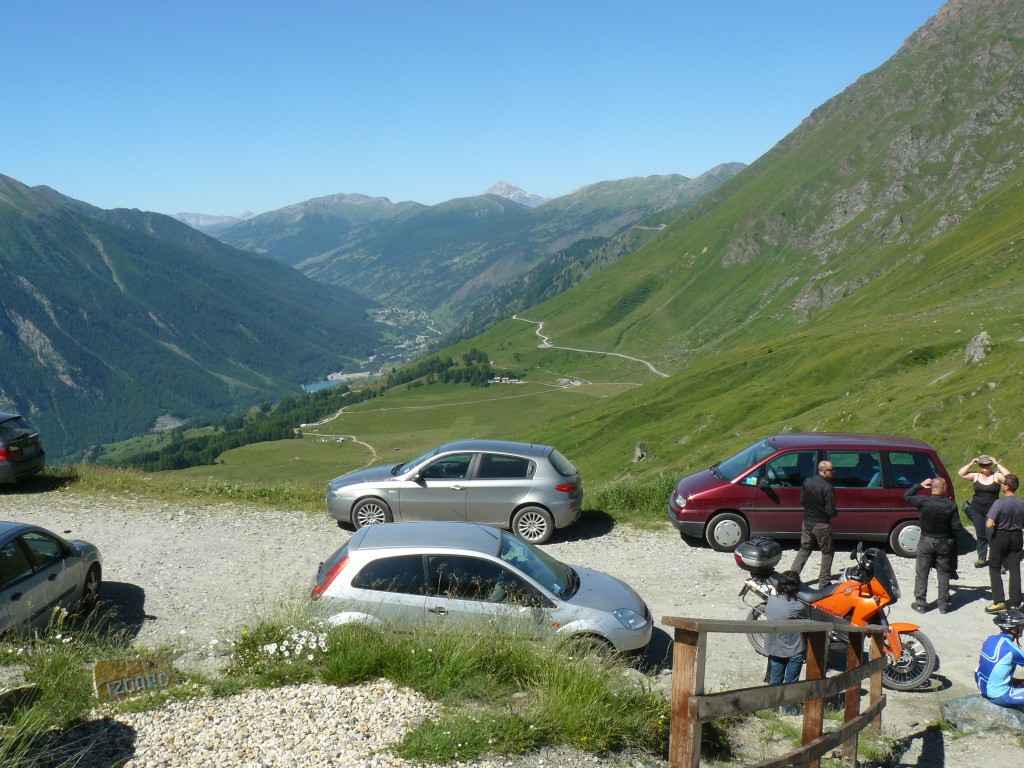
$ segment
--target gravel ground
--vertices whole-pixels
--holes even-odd
[[[226,633],[306,590],[318,564],[350,536],[327,517],[286,510],[251,509],[235,505],[200,506],[123,497],[88,497],[57,491],[37,493],[4,489],[0,492],[1,518],[40,524],[69,538],[80,538],[98,544],[104,559],[104,601],[117,610],[143,647],[168,644],[184,652],[179,663],[210,671],[222,660],[217,651]],[[645,659],[658,687],[668,692],[671,640],[659,621],[665,616],[743,618],[746,610],[736,596],[744,580],[731,555],[685,544],[669,526],[653,533],[593,523],[562,531],[545,549],[561,560],[609,572],[631,584],[647,601],[656,619],[655,637]],[[912,612],[913,561],[891,557],[904,594],[890,618],[920,624],[937,649],[941,661],[930,692],[890,693],[883,719],[885,733],[907,740],[902,766],[980,765],[1005,759],[1007,749],[1019,749],[1011,737],[942,738],[927,726],[939,721],[941,700],[974,693],[973,672],[982,640],[994,630],[983,608],[989,601],[987,570],[971,568],[973,557],[964,554],[950,614]],[[429,715],[430,704],[407,692],[397,692],[383,682],[376,685],[388,693],[342,694],[347,707],[354,701],[372,709],[384,697],[408,697],[393,725],[381,726],[385,741],[367,739],[365,754],[339,750],[322,759],[299,757],[313,748],[267,736],[268,752],[253,756],[239,745],[253,744],[252,727],[234,724],[232,710],[254,714],[254,700],[187,705],[159,715],[163,744],[145,741],[152,713],[96,722],[89,727],[126,729],[135,735],[121,760],[131,756],[130,766],[217,765],[221,766],[304,765],[386,766],[402,764],[378,752],[387,740],[397,740],[415,718]],[[709,644],[706,691],[760,684],[765,665],[741,636],[724,635]],[[532,766],[665,766],[664,762],[622,754],[601,760],[567,750],[550,750],[496,763],[504,768]],[[227,719],[220,748],[207,747],[184,762],[168,733],[175,716],[183,723],[207,723],[199,731],[222,733],[209,725]],[[301,706],[270,701],[271,693],[257,694],[271,711],[303,711]],[[287,694],[298,701],[310,698],[310,692],[299,687]],[[325,707],[337,730],[341,724],[336,707]],[[764,741],[763,735],[739,733],[740,741]],[[781,565],[790,564],[796,550],[789,544]],[[847,549],[836,553],[836,567],[843,565]],[[315,691],[315,701],[337,695]],[[818,572],[815,554],[806,572]],[[108,754],[95,764],[113,765]],[[929,594],[934,602],[934,576]]]

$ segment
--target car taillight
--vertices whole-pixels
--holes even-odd
[[[343,569],[347,565],[348,557],[344,557],[329,569],[317,583],[312,587],[312,599],[317,600],[329,587],[333,581]]]
[[[8,461],[13,460],[13,455],[8,445],[0,446],[0,461]]]
[[[577,488],[577,484],[573,483],[565,483],[556,485],[555,490],[560,492],[564,492],[568,494],[572,494],[576,492]]]

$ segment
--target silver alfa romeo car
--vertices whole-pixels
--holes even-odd
[[[642,650],[650,643],[654,620],[644,600],[628,585],[608,574],[562,563],[527,542],[493,527],[457,522],[409,522],[360,528],[346,544],[321,563],[311,591],[324,618],[334,624],[357,622],[397,629],[433,624],[461,625],[471,631],[474,625],[500,626],[527,632],[529,636],[560,636],[621,652]]]
[[[549,540],[554,530],[568,526],[578,520],[582,508],[583,490],[578,469],[552,446],[493,440],[465,440],[442,445],[407,463],[374,467],[352,472],[329,481],[327,493],[328,513],[342,525],[363,526],[400,521],[467,521],[487,524],[503,528],[532,543],[543,543]]]

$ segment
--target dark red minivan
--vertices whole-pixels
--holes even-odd
[[[907,488],[929,477],[945,478],[950,499],[955,499],[951,479],[933,447],[917,439],[881,434],[836,433],[789,433],[768,437],[710,468],[682,478],[668,500],[668,517],[675,527],[688,536],[705,539],[716,550],[729,552],[752,535],[764,535],[780,538],[799,538],[804,513],[799,499],[803,481],[816,473],[819,460],[830,460],[833,466],[838,515],[832,521],[833,537],[841,539],[887,542],[895,553],[907,557],[915,556],[920,533],[917,510],[902,499]]]

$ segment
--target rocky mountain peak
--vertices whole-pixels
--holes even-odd
[[[520,188],[505,181],[499,181],[482,194],[493,194],[529,207],[536,207],[548,201],[548,199],[540,196],[528,193]]]

